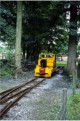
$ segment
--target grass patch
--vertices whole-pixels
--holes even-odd
[[[60,66],[67,67],[67,61],[57,61],[56,64],[56,66]]]
[[[68,100],[67,109],[67,114],[68,120],[80,120],[80,94],[78,93],[77,92],[74,96],[70,96]]]

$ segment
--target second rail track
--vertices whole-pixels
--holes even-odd
[[[1,93],[0,94],[0,105],[3,105],[2,109],[0,111],[0,118],[2,119],[5,114],[19,101],[22,97],[28,93],[34,88],[36,87],[46,79],[44,78],[35,78],[23,84],[12,88],[8,90]]]

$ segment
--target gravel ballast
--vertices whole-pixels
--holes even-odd
[[[43,82],[38,87],[34,89],[28,94],[27,94],[11,109],[10,110],[3,118],[3,120],[53,120],[55,119],[55,115],[57,114],[62,103],[62,94],[63,88],[67,88],[68,92],[69,95],[71,92],[71,83],[67,81],[67,80],[64,76],[57,74],[56,75],[52,76],[54,77],[48,78]],[[20,84],[30,80],[30,79],[34,78],[33,73],[33,71],[28,71],[30,72],[27,72],[24,76],[19,78],[15,80],[16,79],[2,80],[0,81],[1,83],[1,87],[8,89],[12,87],[16,86]]]

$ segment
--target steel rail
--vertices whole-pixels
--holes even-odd
[[[5,106],[3,108],[0,112],[0,117],[2,118],[14,105],[26,94],[30,92],[33,88],[37,87],[40,83],[44,81],[45,79],[40,80],[42,81],[37,81],[34,85],[30,87],[25,89],[23,92],[18,95],[18,97],[17,97],[13,100],[11,101]]]
[[[6,103],[6,102],[20,94],[27,89],[31,88],[30,87],[29,85],[27,88],[25,84],[24,86],[25,88],[24,89],[20,88],[21,89],[23,89],[19,91],[19,89],[17,93],[16,91],[14,94],[12,92],[10,96],[6,96],[4,99],[3,97],[1,101],[0,99],[0,104]],[[35,81],[34,83],[36,83]],[[32,85],[32,82],[31,83]]]
[[[38,78],[35,78],[25,83],[12,88],[1,93],[0,94],[0,101],[2,98],[6,98],[4,97],[15,91],[20,89],[20,88],[24,87],[24,85],[31,83],[31,82],[36,80]]]

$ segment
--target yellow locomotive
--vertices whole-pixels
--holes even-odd
[[[48,77],[51,77],[52,73],[54,73],[56,70],[55,66],[56,68],[56,55],[51,53],[52,54],[48,54],[42,53],[39,55],[38,64],[37,63],[36,67],[34,71],[34,76]]]

